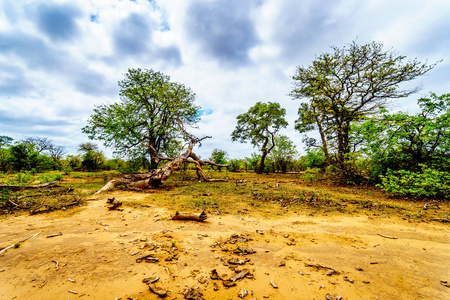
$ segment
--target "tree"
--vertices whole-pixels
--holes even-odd
[[[385,111],[381,116],[369,118],[359,125],[355,125],[352,129],[355,133],[354,139],[360,143],[360,148],[372,161],[374,178],[385,174],[389,170],[403,170],[417,172],[421,172],[423,168],[430,168],[442,171],[450,171],[450,93],[439,96],[431,92],[430,97],[418,99],[418,104],[422,111],[412,116],[402,112],[390,114]]]
[[[298,153],[294,144],[287,136],[283,135],[276,135],[274,139],[275,141],[275,146],[272,151],[270,156],[271,156],[273,161],[275,165],[275,170],[279,170],[283,173],[287,172],[288,168],[293,162]]]
[[[0,149],[6,146],[9,146],[12,142],[13,140],[14,139],[8,136],[0,136]]]
[[[25,138],[22,142],[28,145],[34,146],[34,150],[41,154],[45,151],[50,149],[54,146],[52,141],[49,139],[45,137],[25,137]]]
[[[104,140],[105,146],[113,146],[116,154],[137,157],[140,153],[150,156],[150,169],[155,169],[161,158],[161,154],[168,152],[180,136],[183,127],[194,126],[199,120],[199,106],[194,105],[195,95],[190,88],[186,87],[182,84],[171,82],[170,77],[153,70],[129,69],[123,80],[119,82],[120,92],[120,102],[107,105],[101,105],[96,107],[93,114],[88,121],[88,125],[81,130],[88,134],[90,139]]]
[[[215,163],[220,165],[224,165],[228,163],[227,162],[228,155],[226,151],[217,148],[212,151],[210,160]],[[218,170],[221,171],[221,167],[218,167]]]
[[[321,140],[320,147],[324,152],[328,165],[330,161],[330,149],[336,149],[336,158],[337,166],[346,173],[346,160],[354,148],[351,137],[351,126],[366,116],[376,114],[384,107],[388,100],[406,97],[418,91],[418,87],[402,90],[398,87],[402,83],[410,81],[432,69],[436,64],[429,65],[420,62],[415,59],[409,62],[404,61],[406,57],[391,51],[383,51],[383,45],[375,42],[363,45],[359,45],[354,42],[343,48],[332,47],[334,53],[325,53],[316,58],[309,67],[298,66],[293,78],[295,85],[290,95],[295,99],[307,99],[306,103],[301,104],[299,111],[299,118],[296,123],[296,129],[301,132],[307,132],[318,129]],[[312,140],[310,145],[318,147],[318,143]]]
[[[81,143],[78,147],[78,152],[83,152],[85,153],[89,151],[98,151],[98,145],[88,142],[84,142],[86,143]]]
[[[83,156],[82,157],[81,166],[84,170],[89,171],[93,171],[101,169],[103,167],[105,160],[104,156],[102,152],[98,150],[98,146],[93,143],[87,142],[85,143],[81,143],[78,147],[78,152],[84,152]]]
[[[39,153],[36,151],[34,151],[34,147],[32,145],[28,145],[24,143],[21,143],[10,147],[11,159],[11,166],[13,170],[19,172],[25,170],[30,170],[38,167],[39,161]]]
[[[266,103],[257,102],[254,106],[249,109],[247,113],[242,114],[236,117],[238,122],[236,128],[232,133],[232,141],[239,141],[242,143],[246,143],[249,139],[254,147],[258,147],[262,153],[260,163],[257,170],[257,174],[262,174],[264,170],[264,162],[266,157],[275,146],[274,136],[281,128],[285,128],[288,124],[284,117],[286,113],[285,109],[281,108],[279,104],[270,102]]]

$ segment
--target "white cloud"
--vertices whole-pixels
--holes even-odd
[[[94,106],[119,100],[117,83],[129,67],[153,68],[192,88],[197,95],[197,103],[212,113],[203,117],[196,134],[214,136],[197,151],[206,158],[215,147],[227,150],[231,157],[244,157],[255,151],[249,144],[231,143],[230,135],[236,124],[236,117],[258,101],[277,101],[285,108],[290,126],[285,132],[302,150],[301,135],[293,129],[299,103],[290,98],[291,78],[297,65],[309,65],[316,55],[329,51],[331,45],[342,46],[356,39],[360,43],[375,41],[384,43],[386,49],[392,48],[412,59],[416,57],[421,61],[428,59],[430,63],[440,59],[445,60],[428,74],[413,83],[423,85],[423,92],[403,102],[402,106],[413,110],[415,100],[431,91],[441,94],[449,87],[450,3],[444,0],[428,1],[356,1],[279,0],[249,1],[242,7],[241,1],[167,0],[136,0],[24,1],[0,0],[0,135],[9,135],[17,139],[32,135],[46,136],[68,147],[69,152],[75,153],[76,145],[87,140],[81,131]],[[50,26],[56,20],[44,18],[53,14],[70,17],[64,32]]]

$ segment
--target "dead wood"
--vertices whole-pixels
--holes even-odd
[[[58,236],[62,236],[62,232],[59,232],[59,233],[46,236],[46,238],[50,238]]]
[[[149,286],[150,291],[154,293],[160,297],[166,297],[168,292],[168,290],[164,290],[160,288],[156,287],[155,283],[147,282],[148,288]]]
[[[114,198],[112,198],[107,200],[107,204],[111,206],[108,206],[108,209],[111,210],[123,210],[118,208],[122,205],[122,202]]]
[[[334,272],[334,274],[338,275],[341,273],[337,271],[334,268],[320,265],[321,264],[312,264],[304,263],[305,267],[313,267],[317,269],[323,269],[330,270]]]
[[[194,288],[186,287],[183,293],[184,298],[190,300],[204,300],[203,295],[198,287]]]
[[[158,187],[171,176],[173,172],[181,169],[184,163],[194,163],[196,166],[198,178],[208,182],[226,181],[229,179],[212,179],[206,176],[201,167],[203,165],[212,165],[224,167],[228,165],[220,165],[213,162],[200,160],[196,154],[192,152],[194,145],[201,142],[203,139],[211,137],[205,137],[201,139],[191,137],[187,150],[174,159],[164,158],[159,157],[159,159],[165,159],[169,161],[161,167],[146,174],[127,175],[122,178],[112,180],[94,194],[95,195],[109,190],[118,188],[128,190],[143,190]],[[143,146],[150,147],[147,144]]]
[[[436,218],[432,220],[445,223],[449,223],[450,221],[450,219],[446,218]]]
[[[13,247],[18,247],[15,245],[19,245],[20,247],[20,244],[40,234],[40,232],[37,233],[29,237],[19,241],[11,245],[0,250],[0,254]]]
[[[205,212],[203,210],[201,214],[195,213],[180,213],[177,211],[174,216],[172,216],[171,220],[191,220],[195,221],[202,222],[207,219],[207,216]]]
[[[20,190],[27,189],[36,189],[52,187],[57,187],[57,181],[52,181],[54,182],[43,183],[45,184],[33,185],[29,186],[13,185],[0,185],[0,189]]]
[[[397,237],[389,236],[377,233],[377,235],[383,237],[383,238],[392,239],[399,239]]]

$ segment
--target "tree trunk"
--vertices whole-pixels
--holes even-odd
[[[213,181],[227,181],[227,179],[211,179],[206,176],[201,167],[201,165],[212,165],[224,167],[228,167],[228,165],[220,165],[210,161],[201,161],[192,150],[195,143],[202,140],[196,139],[192,139],[186,151],[176,158],[172,159],[161,167],[146,174],[136,174],[124,176],[123,178],[111,180],[101,189],[94,194],[96,194],[116,188],[139,190],[148,189],[161,186],[163,182],[171,176],[174,171],[180,170],[185,162],[196,164],[197,173],[203,180],[208,182]],[[157,159],[160,159],[159,155]],[[168,157],[163,159],[169,159]]]
[[[265,158],[267,155],[267,151],[263,151],[261,158],[260,163],[257,170],[257,174],[262,174],[264,172],[265,164]]]

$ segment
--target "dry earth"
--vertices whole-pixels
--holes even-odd
[[[154,284],[159,288],[168,290],[167,299],[184,299],[183,290],[187,287],[198,287],[205,299],[239,299],[238,294],[243,287],[252,292],[246,299],[328,299],[340,298],[345,299],[450,299],[450,288],[441,283],[450,280],[450,242],[448,225],[442,224],[409,223],[398,218],[373,218],[365,216],[314,216],[293,213],[287,217],[268,219],[246,216],[212,215],[203,223],[170,220],[171,211],[155,206],[138,208],[125,206],[123,211],[109,211],[105,206],[105,199],[114,196],[125,202],[148,197],[147,193],[115,192],[101,195],[99,199],[71,212],[54,212],[49,214],[32,216],[3,216],[0,220],[0,249],[40,232],[40,234],[17,247],[0,254],[0,299],[158,299],[141,280],[151,276],[159,276],[160,280]],[[210,279],[212,270],[216,269],[220,277],[229,278],[245,268],[253,275],[236,281],[236,285],[228,288],[219,280]],[[256,253],[240,256],[232,251],[252,248]],[[149,254],[159,259],[159,262],[136,261]],[[232,257],[245,265],[233,265],[227,262]],[[311,267],[307,265],[328,267],[334,270]],[[61,232],[60,236],[46,237]]]

